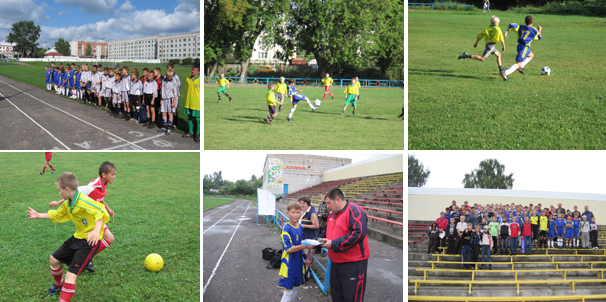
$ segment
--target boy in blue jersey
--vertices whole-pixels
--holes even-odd
[[[278,287],[284,289],[284,293],[281,302],[294,302],[297,294],[297,287],[301,286],[303,274],[305,270],[305,265],[310,262],[304,260],[305,256],[302,250],[307,247],[301,244],[302,238],[302,226],[298,225],[298,221],[301,216],[301,208],[298,202],[294,201],[287,205],[286,215],[289,219],[289,222],[285,224],[281,234],[282,240],[282,256],[279,274],[279,280]]]
[[[81,99],[82,95],[81,88],[81,78],[82,72],[81,66],[77,66],[76,68],[77,72],[76,71],[74,79],[75,81],[74,85],[75,87],[75,92],[74,99]]]
[[[548,248],[554,248],[554,238],[556,237],[555,233],[556,227],[556,222],[553,218],[553,214],[552,216],[549,212],[547,213],[549,220],[549,228],[547,237],[548,239]]]
[[[292,121],[292,116],[295,111],[297,107],[298,102],[301,101],[305,100],[313,111],[314,111],[319,107],[314,107],[309,98],[304,95],[296,93],[299,92],[303,92],[299,89],[296,89],[294,85],[295,84],[295,80],[291,78],[290,80],[289,78],[288,96],[290,96],[292,100],[290,100],[293,105],[293,107],[290,112],[289,116],[287,117],[288,121]]]
[[[557,217],[559,218],[557,218],[555,223],[556,229],[555,228],[556,233],[555,234],[558,239],[557,240],[558,247],[561,248],[563,247],[563,243],[565,236],[565,232],[566,220],[560,216],[564,215],[558,212]]]
[[[487,28],[477,35],[477,39],[473,47],[476,48],[480,40],[484,38],[486,43],[484,52],[483,52],[482,56],[474,55],[470,55],[465,51],[460,57],[459,55],[459,59],[471,58],[476,60],[483,61],[489,56],[493,53],[497,58],[497,63],[499,68],[499,72],[504,78],[506,80],[503,69],[501,65],[501,55],[496,48],[496,44],[500,42],[502,45],[502,52],[505,52],[505,45],[502,32],[499,27],[500,19],[496,16],[491,16],[491,25]]]
[[[49,66],[45,66],[45,77],[46,89],[47,91],[51,91],[51,71]]]
[[[518,33],[518,43],[517,50],[518,54],[516,57],[516,63],[505,71],[504,80],[508,80],[507,76],[517,70],[522,74],[524,74],[523,69],[534,56],[534,55],[530,50],[531,42],[534,40],[541,40],[542,38],[541,32],[542,28],[539,24],[538,30],[533,27],[534,21],[534,17],[529,15],[525,17],[526,27],[514,23],[510,24],[508,29],[505,34],[505,38],[509,38],[507,34],[510,30]]]
[[[574,213],[574,217],[572,221],[573,235],[573,245],[574,249],[579,247],[580,235],[580,224],[581,220],[579,217],[579,213],[580,212],[576,211]]]

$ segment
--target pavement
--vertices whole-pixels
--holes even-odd
[[[99,110],[71,99],[62,97],[50,92],[4,77],[0,76],[0,118],[3,126],[0,135],[0,150],[156,150],[200,150],[200,144],[191,139],[181,138],[182,134],[175,131],[169,135],[157,132],[157,128],[149,129],[143,126],[112,117],[104,110]]]
[[[259,218],[260,226],[256,224],[256,207],[253,202],[246,200],[235,200],[234,202],[203,212],[203,283],[202,300],[207,301],[280,301],[283,291],[277,287],[278,277],[278,269],[267,269],[268,261],[262,259],[262,249],[266,247],[281,249],[280,238],[281,229],[277,226],[266,226],[264,217]],[[403,249],[386,244],[369,238],[370,254],[366,292],[364,301],[377,302],[403,301],[404,294],[403,267]],[[330,297],[323,294],[314,280],[298,288],[297,301],[333,301]],[[278,202],[275,206],[284,213],[286,205]],[[319,262],[326,264],[328,257],[316,256]],[[314,264],[314,270],[319,271],[319,267]]]

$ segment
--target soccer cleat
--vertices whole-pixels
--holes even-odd
[[[131,118],[127,121],[131,122],[135,122],[137,121],[133,118]]]
[[[458,57],[458,59],[465,59],[469,54],[466,52],[463,53],[463,54]]]
[[[344,115],[343,111],[341,114],[342,115]]]
[[[155,126],[154,122],[150,122],[150,124],[146,127],[149,129],[151,129],[155,127]]]
[[[503,71],[501,74],[501,76],[502,76],[504,81],[508,81],[508,77],[507,76]]]
[[[292,119],[291,117],[287,117],[287,119],[289,122],[293,120]]]
[[[522,74],[524,75],[525,74],[523,68],[519,68],[518,71]]]
[[[194,134],[190,133],[187,133],[181,136],[184,138],[189,138]]]
[[[233,101],[232,100],[232,97],[229,97],[229,102]]]
[[[330,96],[332,97],[332,100],[334,100],[334,95]]]
[[[200,136],[198,135],[194,135],[194,141],[196,142],[200,142]]]
[[[134,122],[135,125],[139,125],[140,124],[136,119]]]
[[[265,122],[268,122],[268,118],[266,116],[264,119]]]
[[[42,175],[46,172],[42,171],[41,170],[40,175]]]
[[[162,127],[163,128],[158,129],[157,132],[165,132],[168,130],[166,129]]]
[[[87,266],[86,268],[89,272],[94,273],[95,271],[95,267],[94,269],[93,263],[94,262],[90,261]]]
[[[167,129],[165,133],[165,135],[170,135],[171,131],[171,129]]]
[[[403,113],[399,115],[398,118],[403,118],[404,114]]]
[[[85,104],[86,102],[84,100],[80,103],[82,104]]]
[[[353,111],[353,115],[356,115],[355,111],[354,113]]]
[[[221,102],[221,99],[220,99],[216,102],[219,103]]]
[[[53,296],[59,293],[61,293],[62,287],[55,287],[57,286],[53,284],[49,290],[47,291],[46,296]]]
[[[51,172],[51,174],[54,174],[55,170],[56,169],[52,169]]]

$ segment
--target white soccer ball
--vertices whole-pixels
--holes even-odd
[[[546,66],[541,69],[541,74],[544,75],[550,75],[551,71],[552,70],[548,67]]]
[[[315,105],[318,106],[322,105],[321,104],[321,100],[317,99],[315,101]]]

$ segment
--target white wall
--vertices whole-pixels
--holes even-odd
[[[378,155],[370,159],[353,164],[325,171],[323,177],[324,182],[336,180],[347,179],[357,177],[363,177],[397,173],[403,173],[403,154],[396,154],[394,155]]]
[[[68,56],[62,56],[64,57],[40,58],[20,58],[19,61],[22,62],[78,62],[111,63],[128,62],[157,64],[162,62],[158,59],[156,60],[115,60],[87,58],[83,58]]]

